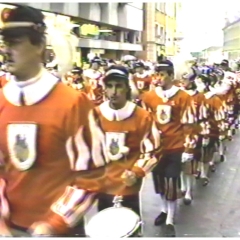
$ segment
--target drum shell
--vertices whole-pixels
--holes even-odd
[[[91,238],[119,238],[138,237],[141,227],[142,223],[139,216],[134,212],[130,209],[125,207],[120,206],[122,207],[111,207],[103,210],[99,212],[91,218],[86,226],[85,231],[86,231],[86,235]],[[113,227],[110,226],[115,222],[118,226],[117,226]],[[116,231],[114,231],[115,227],[119,228],[118,229],[118,233],[116,235]],[[100,226],[101,230],[99,232],[96,226]],[[120,214],[126,217],[119,219]],[[126,229],[126,221],[130,221],[127,227]],[[119,232],[120,228],[124,228],[121,232],[120,230]],[[112,233],[109,231],[113,230]],[[104,228],[105,226],[105,230],[104,232]],[[121,214],[118,213],[120,213],[121,210]],[[122,221],[121,223],[119,222]]]

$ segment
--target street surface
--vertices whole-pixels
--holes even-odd
[[[195,184],[193,195],[194,198],[191,206],[185,206],[181,200],[178,201],[178,208],[176,218],[176,231],[177,237],[240,237],[240,134],[237,134],[232,142],[228,143],[227,156],[227,162],[217,164],[217,171],[214,173],[210,173],[210,184],[206,187],[202,187],[201,183],[198,179]],[[159,196],[155,194],[153,187],[151,175],[146,178],[142,193],[144,229],[144,237],[163,237],[164,227],[155,227],[153,223],[155,218],[160,212]],[[94,206],[87,215],[86,220],[87,220],[96,213],[96,209]]]

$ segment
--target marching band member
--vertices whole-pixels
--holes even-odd
[[[71,72],[72,74],[72,85],[71,83],[72,88],[77,90],[80,91],[84,91],[86,90],[85,85],[85,84],[82,74],[83,74],[83,70],[79,67],[74,67]]]
[[[236,113],[237,107],[237,96],[235,91],[236,75],[235,73],[231,71],[228,60],[223,60],[220,65],[220,68],[223,70],[224,74],[224,78],[222,81],[221,87],[225,85],[228,90],[227,92],[226,90],[224,91],[220,90],[218,93],[219,97],[224,99],[226,102],[228,110],[228,118],[230,122],[231,130],[230,128],[231,133],[230,139],[235,133],[235,123],[237,119]],[[225,95],[225,97],[221,96],[224,95]]]
[[[149,71],[145,71],[144,68],[144,64],[141,62],[137,62],[133,65],[133,69],[134,68],[136,73],[133,76],[133,80],[138,90],[140,95],[145,92],[148,91],[149,91],[151,82],[151,74],[150,76]]]
[[[179,70],[183,73],[180,79],[181,89],[187,93],[191,97],[194,104],[195,114],[197,127],[196,125],[196,134],[198,135],[198,139],[197,144],[194,155],[194,159],[188,167],[186,163],[181,174],[181,189],[184,194],[184,201],[185,205],[191,204],[192,198],[191,194],[192,190],[193,180],[193,176],[196,175],[198,176],[200,173],[200,168],[199,163],[201,159],[202,146],[207,147],[209,140],[204,130],[206,127],[206,106],[204,100],[204,94],[197,92],[197,85],[195,84],[195,80],[197,76],[196,70],[192,67],[190,68],[186,66]]]
[[[7,17],[1,20],[4,24],[1,34],[5,45],[4,51],[7,57],[7,67],[13,78],[3,88],[0,94],[1,113],[0,118],[0,148],[2,157],[0,179],[1,217],[0,232],[11,236],[12,229],[30,232],[34,235],[61,235],[73,236],[77,233],[84,234],[84,228],[82,218],[85,212],[91,205],[95,199],[95,191],[100,190],[101,180],[104,172],[101,163],[93,159],[90,152],[91,142],[91,136],[88,130],[88,113],[94,107],[85,94],[80,94],[66,86],[44,68],[41,63],[44,50],[46,46],[44,16],[41,11],[27,6],[19,6],[12,9]],[[65,55],[70,51],[67,37],[62,32],[62,41]],[[71,61],[63,62],[66,69],[73,65]],[[90,169],[94,166],[100,167],[95,170]]]
[[[101,64],[101,70],[103,74],[105,74],[109,67],[109,64],[107,60],[106,59],[102,59]]]
[[[222,102],[219,98],[214,91],[211,90],[211,85],[214,85],[209,76],[210,75],[205,73],[198,76],[195,82],[197,86],[198,91],[204,94],[205,101],[207,112],[206,110],[207,118],[205,125],[204,130],[207,134],[209,141],[208,145],[203,147],[203,152],[201,160],[201,177],[203,186],[208,185],[209,181],[208,174],[210,166],[213,170],[215,169],[214,162],[214,157],[215,147],[218,141],[223,142],[226,136],[226,128],[224,106]]]
[[[89,99],[93,101],[94,105],[98,105],[102,103],[103,101],[103,87],[102,80],[103,74],[100,70],[101,63],[101,59],[97,57],[95,57],[95,58],[91,60],[91,64],[89,69],[85,70],[83,73],[83,77],[84,77],[88,95]]]
[[[111,66],[103,80],[105,87],[106,95],[108,100],[103,103],[92,111],[89,120],[92,133],[94,136],[92,144],[92,154],[102,162],[106,162],[105,181],[105,190],[98,198],[98,210],[100,211],[106,208],[113,206],[113,202],[114,196],[119,195],[123,196],[123,200],[122,205],[131,209],[141,216],[139,195],[142,185],[142,180],[156,165],[158,161],[154,154],[160,155],[160,135],[150,113],[130,101],[131,99],[131,90],[129,85],[128,72],[126,68],[122,66]]]
[[[194,157],[193,153],[197,143],[197,137],[194,133],[195,129],[195,118],[193,106],[190,96],[179,88],[173,85],[174,73],[174,68],[173,63],[167,60],[160,62],[155,67],[155,75],[158,76],[158,86],[153,90],[142,95],[142,104],[144,108],[149,110],[153,115],[157,123],[158,130],[162,132],[163,148],[163,156],[158,164],[153,171],[153,179],[156,193],[160,194],[162,209],[160,214],[155,220],[155,225],[160,225],[166,222],[166,236],[175,236],[174,220],[174,216],[176,208],[176,200],[181,197],[181,192],[179,188],[180,182],[179,183],[182,166],[182,164],[193,161]]]

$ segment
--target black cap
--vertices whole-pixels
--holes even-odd
[[[24,6],[20,5],[15,8],[11,9],[8,10],[8,14],[2,14],[1,19],[4,24],[3,23],[3,27],[1,30],[1,34],[5,37],[17,37],[27,35],[28,35],[30,30],[36,33],[40,33],[44,34],[45,30],[46,30],[46,26],[44,22],[44,17],[43,13],[39,10],[28,6]]]
[[[108,66],[108,62],[107,59],[102,59],[101,64],[101,66]]]
[[[100,65],[102,61],[99,57],[94,57],[91,61],[92,65],[94,63],[98,63]]]
[[[83,69],[79,67],[74,67],[71,72],[71,73],[76,74],[82,74],[83,73]]]
[[[228,66],[229,65],[229,61],[225,59],[221,61],[223,62],[220,63],[221,66]]]
[[[155,72],[165,71],[169,70],[173,70],[174,68],[174,66],[172,62],[168,60],[162,60],[164,61],[159,61],[158,64],[155,65]]]
[[[194,81],[196,79],[197,75],[196,70],[192,67],[191,67],[188,72],[183,73],[182,78],[184,79],[188,79],[190,81]]]
[[[109,67],[108,71],[105,74],[105,78],[104,76],[103,82],[106,82],[110,80],[115,79],[124,80],[128,82],[129,81],[128,76],[129,76],[129,72],[128,72],[127,68],[124,67],[120,65],[114,65],[110,67]]]
[[[108,62],[112,64],[116,64],[116,63],[113,59],[109,59],[109,61]]]
[[[135,69],[136,68],[143,68],[146,66],[141,62],[137,62],[133,64],[133,68]]]

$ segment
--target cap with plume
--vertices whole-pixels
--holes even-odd
[[[175,68],[175,79],[179,80],[183,78],[183,79],[187,79],[191,81],[193,81],[196,77],[196,76],[200,74],[200,73],[197,67],[193,66],[193,64],[196,59],[191,56],[192,55],[187,53],[183,54],[184,53],[180,54],[175,57],[174,57],[173,61]]]
[[[76,74],[82,74],[83,73],[83,69],[79,67],[74,67],[71,72],[71,73]]]
[[[101,61],[101,65],[104,66],[108,66],[108,60],[106,59],[102,59]]]
[[[129,77],[129,73],[127,69],[127,68],[124,67],[120,65],[114,65],[110,67],[109,68],[108,70],[105,74],[105,78],[104,76],[103,82],[106,82],[110,80],[114,80],[116,79],[123,80],[127,82],[129,81],[128,75]]]
[[[145,66],[143,62],[137,62],[133,64],[133,68],[145,68]]]
[[[155,65],[155,72],[165,71],[170,70],[174,70],[174,66],[172,62],[169,60],[162,60],[164,61],[159,61],[158,64]]]
[[[228,66],[229,65],[229,61],[225,59],[221,61],[223,62],[220,63],[221,66]]]
[[[28,6],[21,6],[21,5],[11,9],[10,8],[7,15],[2,14],[4,15],[1,16],[3,24],[3,26],[1,30],[1,35],[5,38],[15,38],[20,37],[31,34],[34,32],[37,33],[44,34],[46,29],[46,26],[44,22],[44,17],[43,13],[39,10]]]
[[[100,65],[102,61],[99,57],[95,57],[91,60],[91,64],[96,63],[98,63]]]
[[[23,5],[19,5],[15,8],[11,9],[5,20],[3,19],[4,24],[0,34],[4,37],[17,38],[23,36],[27,36],[33,32],[40,35],[39,37],[46,35],[47,41],[53,48],[56,57],[55,60],[56,64],[58,65],[60,74],[64,74],[71,70],[75,52],[75,48],[78,44],[78,39],[74,35],[70,34],[70,28],[69,33],[61,32],[61,30],[51,26],[46,27],[44,20],[44,15],[40,10],[27,6]]]
[[[212,69],[208,67],[205,67],[201,69],[201,75],[209,76],[210,74],[213,70]]]

